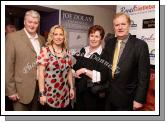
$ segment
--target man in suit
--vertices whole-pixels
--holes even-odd
[[[6,36],[5,63],[6,61],[5,68],[5,83],[6,81],[5,86],[6,91],[5,93],[9,98],[9,99],[13,101],[14,110],[17,111],[23,111],[38,110],[39,106],[37,101],[38,90],[37,75],[36,60],[37,56],[39,53],[41,48],[44,44],[44,38],[36,33],[39,25],[40,20],[40,16],[38,12],[33,10],[30,10],[25,13],[24,22],[24,27],[22,30],[11,33]]]
[[[130,17],[124,13],[117,13],[114,17],[113,22],[114,30],[116,35],[117,36],[106,43],[102,57],[102,58],[109,62],[111,66],[110,72],[107,72],[111,75],[108,79],[110,82],[109,96],[106,102],[106,110],[125,111],[133,110],[137,110],[141,108],[145,102],[149,83],[150,74],[149,69],[150,71],[150,67],[149,52],[147,43],[144,41],[134,37],[134,36],[130,35],[129,31],[131,22]],[[109,76],[105,72],[101,72],[102,81],[103,80],[107,80],[103,78],[106,78]]]

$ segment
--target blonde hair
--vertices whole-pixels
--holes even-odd
[[[56,25],[52,26],[48,35],[48,37],[47,41],[46,46],[54,44],[53,43],[53,37],[55,29],[61,29],[63,31],[64,39],[62,47],[64,49],[68,49],[67,44],[67,34],[63,26],[59,25]]]
[[[121,16],[125,16],[129,25],[131,25],[131,20],[129,16],[130,15],[124,14],[126,13],[118,12],[120,13],[116,13],[113,18],[113,23],[115,19]]]
[[[39,22],[40,20],[40,15],[37,11],[33,10],[30,10],[25,13],[24,20],[25,20],[27,16],[30,16],[34,18],[38,18]]]

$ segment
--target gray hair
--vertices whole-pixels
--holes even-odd
[[[33,17],[34,18],[38,18],[39,22],[40,20],[40,15],[37,11],[33,10],[30,10],[25,13],[24,21],[26,17],[29,16]]]

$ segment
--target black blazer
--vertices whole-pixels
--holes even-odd
[[[149,52],[147,43],[142,40],[141,40],[130,35],[118,63],[119,70],[117,74],[115,74],[115,79],[112,79],[111,74],[111,69],[108,68],[107,70],[101,72],[102,81],[106,81],[106,77],[109,82],[110,80],[110,93],[109,98],[111,103],[117,106],[125,106],[132,105],[134,100],[140,103],[145,103],[146,99],[146,96],[150,78],[150,65]],[[107,42],[105,46],[104,51],[102,55],[102,58],[112,64],[115,47],[117,39],[115,38],[114,38]]]

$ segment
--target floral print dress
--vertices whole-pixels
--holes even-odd
[[[72,62],[69,55],[68,56],[67,50],[65,54],[64,52],[64,57],[62,58],[52,54],[49,48],[50,47],[46,47],[41,50],[39,55],[37,58],[37,64],[41,64],[45,66],[45,72],[44,77],[45,85],[45,89],[47,101],[46,101],[49,106],[55,108],[64,108],[69,105],[70,99],[69,91],[69,87],[67,79],[67,75],[69,70],[70,70],[72,63]],[[44,54],[44,50],[46,51]]]

